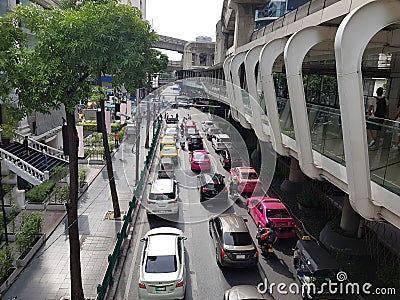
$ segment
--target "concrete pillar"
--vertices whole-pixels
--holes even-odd
[[[389,105],[389,117],[391,118],[393,115],[397,110],[397,104],[400,99],[400,53],[393,53],[392,55],[390,69],[391,71],[389,84],[388,86],[388,90],[386,91],[386,95],[388,95]]]
[[[18,128],[18,132],[23,135],[30,135],[31,133],[30,127],[28,122],[28,118],[25,116],[20,122]]]
[[[226,39],[226,35],[223,31],[223,26],[221,20],[218,22],[216,26],[216,36],[215,55],[215,64],[223,63],[225,58],[225,54],[227,50],[227,46],[226,48],[227,43]]]
[[[340,224],[340,228],[344,230],[347,233],[353,236],[359,235],[358,234],[360,223],[360,216],[352,207],[349,200],[349,197],[346,195],[344,199],[341,218]]]
[[[234,44],[234,48],[237,48],[248,43],[251,35],[254,29],[254,22],[255,10],[259,7],[254,4],[250,4],[236,3],[230,0],[229,7],[235,11],[235,17],[236,15],[235,23]]]
[[[287,180],[284,180],[280,187],[283,192],[295,194],[303,191],[304,183],[306,179],[306,177],[300,168],[298,160],[292,157],[291,160],[290,166],[289,177]]]
[[[25,190],[18,190],[18,188],[15,192],[16,196],[16,202],[17,206],[21,209],[24,209],[25,207]]]

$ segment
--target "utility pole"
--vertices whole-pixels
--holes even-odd
[[[136,94],[136,155],[136,163],[135,168],[136,174],[135,179],[135,183],[136,187],[139,180],[139,162],[140,154],[139,156],[140,142],[140,129],[141,125],[140,106],[140,89],[137,89]]]
[[[0,193],[2,209],[3,217],[3,221],[5,240],[5,241],[8,246],[8,240],[7,225],[7,221],[5,208],[4,199],[3,187],[2,178],[2,156],[0,153]],[[1,141],[1,136],[2,130],[0,127],[0,143]]]
[[[146,135],[145,148],[148,149],[149,149],[149,141],[150,129],[149,131],[150,123],[150,96],[149,99],[147,101],[147,107],[146,111],[147,117],[147,122]]]

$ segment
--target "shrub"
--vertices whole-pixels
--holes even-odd
[[[7,275],[8,270],[13,266],[14,255],[9,245],[5,245],[7,246],[3,246],[0,250],[0,279]]]
[[[53,203],[63,204],[69,201],[69,194],[70,188],[67,184],[67,186],[56,186],[53,191],[52,195],[51,200]]]
[[[42,215],[38,212],[26,213],[28,212],[24,211],[21,217],[21,226],[19,231],[16,236],[16,244],[21,255],[30,247],[37,237],[37,235],[41,233],[43,219]]]
[[[46,200],[46,199],[51,193],[56,183],[52,180],[47,180],[34,187],[29,191],[27,192],[26,197],[28,201],[33,202],[42,202]]]
[[[86,169],[82,168],[84,169],[79,169],[78,172],[78,178],[79,186],[82,187],[86,181],[87,171],[87,169]]]
[[[68,175],[69,171],[68,167],[64,167],[58,166],[53,169],[51,174],[52,178],[55,182],[61,181],[63,179]]]

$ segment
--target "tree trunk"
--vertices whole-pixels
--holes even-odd
[[[67,128],[69,139],[69,162],[70,182],[69,203],[67,203],[67,209],[68,227],[70,250],[71,300],[83,300],[84,296],[82,284],[80,254],[80,249],[77,206],[78,198],[78,137],[75,125],[75,118],[74,114],[66,112]]]
[[[105,120],[105,105],[104,100],[100,100],[101,115],[102,121],[102,133],[104,152],[105,157],[108,176],[109,183],[110,187],[113,206],[114,214],[114,218],[119,218],[121,215],[116,188],[115,180],[114,178],[112,162],[109,147],[107,134]]]

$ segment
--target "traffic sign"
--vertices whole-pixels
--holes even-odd
[[[174,88],[171,89],[175,91],[180,91],[182,89],[178,87],[179,88],[174,87]]]

